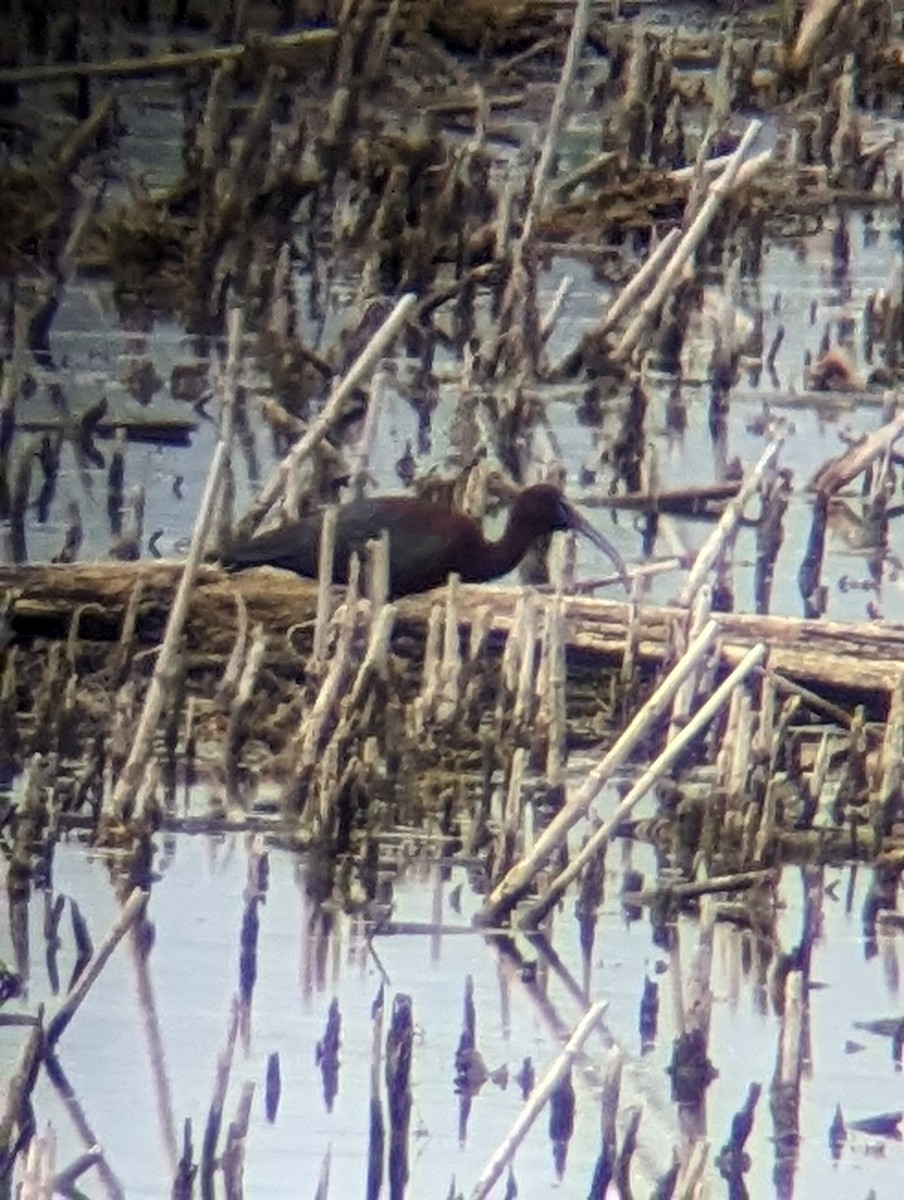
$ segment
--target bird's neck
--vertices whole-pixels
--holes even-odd
[[[479,576],[474,577],[482,580],[495,579],[507,574],[519,563],[538,536],[537,532],[514,524],[510,520],[500,538],[495,541],[486,540],[481,558]]]

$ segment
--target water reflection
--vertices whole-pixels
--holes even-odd
[[[226,1180],[253,1196],[311,1194],[326,1172],[334,1195],[445,1195],[454,1183],[465,1195],[511,1126],[537,1072],[545,1072],[591,1000],[609,1001],[604,1020],[518,1151],[512,1169],[521,1196],[546,1196],[559,1178],[566,1194],[587,1194],[593,1180],[626,1171],[638,1196],[675,1177],[674,1150],[684,1164],[703,1139],[713,1144],[703,1175],[726,1177],[729,1196],[842,1194],[849,1174],[860,1193],[892,1194],[904,1162],[893,1116],[901,1102],[900,920],[888,915],[895,899],[882,869],[785,869],[776,919],[755,930],[728,908],[667,922],[668,946],[657,945],[640,891],[641,918],[628,920],[621,901],[623,865],[651,874],[651,850],[636,844],[629,860],[610,853],[598,911],[562,909],[544,935],[477,933],[468,923],[480,904],[464,867],[413,856],[380,879],[391,914],[374,933],[361,916],[340,912],[305,859],[255,838],[170,835],[160,841],[147,908],[109,959],[41,1070],[34,1095],[36,1130],[54,1127],[59,1164],[92,1154],[84,1179],[90,1195],[159,1196],[164,1190],[187,1195],[193,1171],[207,1194],[220,1193]],[[124,894],[115,862],[71,841],[57,847],[48,889],[24,893],[6,868],[1,956],[23,990],[4,1004],[0,1056],[9,1077],[21,1062],[34,1028],[9,1019],[58,1010],[63,984],[118,919]],[[599,1122],[617,1060],[618,1123]]]

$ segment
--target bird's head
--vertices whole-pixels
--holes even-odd
[[[530,532],[537,537],[550,532],[573,530],[589,540],[608,557],[624,579],[628,576],[624,561],[614,545],[579,513],[566,499],[559,489],[549,484],[537,484],[524,489],[518,496],[513,506],[510,520],[513,525]]]

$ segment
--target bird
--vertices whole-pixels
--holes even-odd
[[[520,490],[511,507],[505,529],[498,541],[488,540],[475,520],[431,501],[405,496],[384,496],[356,499],[338,507],[333,568],[333,583],[347,583],[350,558],[387,530],[389,537],[389,591],[391,600],[444,585],[449,575],[456,572],[464,582],[481,582],[498,578],[513,570],[537,539],[551,532],[573,530],[587,538],[611,560],[623,581],[628,577],[624,561],[610,541],[573,508],[556,486],[538,483]],[[266,565],[283,568],[312,579],[318,575],[319,542],[323,518],[322,511],[228,545],[221,555],[221,563],[231,571]]]

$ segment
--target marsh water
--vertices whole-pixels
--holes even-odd
[[[568,899],[548,940],[497,937],[470,926],[481,899],[474,865],[442,861],[426,831],[401,828],[384,873],[387,923],[382,928],[323,899],[315,860],[262,838],[270,869],[260,905],[256,979],[234,1060],[226,1109],[228,1120],[246,1083],[255,1085],[245,1163],[246,1196],[314,1196],[326,1170],[332,1197],[366,1194],[373,1004],[380,988],[412,997],[415,1027],[408,1195],[427,1198],[468,1191],[518,1113],[523,1098],[515,1077],[527,1057],[541,1074],[592,998],[609,1002],[603,1025],[575,1067],[575,1127],[565,1146],[554,1147],[544,1113],[514,1159],[519,1197],[586,1196],[599,1150],[599,1088],[606,1055],[615,1044],[624,1056],[623,1104],[642,1106],[635,1194],[664,1173],[685,1126],[711,1141],[713,1160],[753,1082],[764,1085],[748,1147],[750,1196],[856,1197],[900,1195],[904,1164],[901,1131],[857,1132],[834,1154],[828,1134],[838,1104],[849,1122],[899,1110],[903,1100],[900,1045],[855,1023],[904,1017],[901,982],[902,921],[864,919],[873,874],[868,867],[785,868],[780,885],[782,919],[765,934],[722,919],[713,928],[711,1059],[718,1073],[692,1119],[673,1101],[667,1072],[690,962],[698,951],[706,916],[680,918],[665,946],[646,909],[626,909],[619,896],[626,867],[656,878],[651,849],[618,842],[608,852],[604,898],[589,947]],[[144,955],[128,940],[114,953],[61,1042],[60,1058],[91,1134],[101,1146],[122,1195],[166,1196],[187,1118],[199,1144],[236,995],[249,858],[262,850],[256,835],[167,833],[155,838],[154,880],[148,911],[154,941]],[[714,440],[709,418],[705,353],[681,380],[647,377],[655,473],[660,488],[723,478],[731,457],[749,465],[763,449],[763,409],[784,424],[783,462],[796,481],[773,596],[773,612],[799,615],[798,575],[812,512],[804,484],[816,467],[880,421],[881,393],[853,407],[842,395],[807,395],[805,363],[842,324],[856,371],[868,375],[863,322],[866,297],[890,284],[901,260],[898,214],[851,210],[827,212],[814,233],[768,242],[759,275],[714,283],[740,311],[763,312],[765,345],[785,326],[774,375],[749,369],[733,389],[724,432]],[[214,442],[221,345],[200,343],[173,319],[126,323],[103,281],[67,283],[50,333],[51,374],[72,414],[105,395],[113,412],[143,415],[133,384],[138,369],[159,380],[151,398],[154,417],[191,415],[197,423],[188,446],[127,444],[125,486],[145,490],[144,544],[176,558],[186,545]],[[116,857],[97,851],[73,832],[57,846],[48,885],[14,911],[1,888],[0,955],[26,982],[17,1010],[54,1009],[76,960],[67,907],[76,903],[96,943],[115,919],[123,888]],[[813,938],[797,1163],[780,1161],[767,1100],[782,1029],[770,980],[803,935],[804,891],[818,894],[820,922]],[[420,464],[446,464],[455,450],[453,363],[426,432],[405,395],[407,364],[399,358],[387,384],[370,464],[375,491],[400,491],[395,465],[410,443]],[[596,442],[608,429],[591,430],[576,417],[581,389],[559,386],[543,392],[557,453],[568,466],[570,494],[634,562],[641,538],[631,514],[609,514]],[[832,526],[825,571],[831,617],[862,620],[877,609],[891,621],[904,617],[896,560],[904,549],[895,523],[880,585],[870,573],[852,521]],[[106,558],[111,541],[106,505],[106,462],[83,461],[68,442],[49,519],[27,528],[29,558],[47,562],[64,542],[70,503],[78,504],[84,531],[83,558]],[[123,87],[124,153],[153,183],[177,157],[178,136],[151,91]],[[561,257],[543,279],[548,300],[566,274],[573,280],[550,347],[553,359],[571,347],[610,296],[583,262]],[[479,1051],[490,1071],[507,1067],[468,1098],[455,1091],[455,1064],[467,978],[473,981]],[[34,1098],[38,1131],[53,1124],[61,1163],[86,1148],[58,1095],[43,1078]],[[273,438],[263,422],[251,421],[253,448],[237,481],[239,509],[273,461]],[[334,999],[342,1014],[337,1089],[325,1081],[316,1056]],[[752,608],[753,533],[743,530],[736,549],[736,605]],[[645,979],[658,985],[658,1023],[650,1044],[640,1042],[639,1007]],[[22,1040],[18,1026],[0,1026],[0,1078],[10,1075]],[[272,1121],[264,1111],[267,1062],[279,1055],[282,1094]],[[58,949],[46,945],[45,916],[58,896],[67,899]],[[205,404],[175,398],[180,369],[198,374]],[[28,404],[31,419],[59,416],[50,389],[40,387]],[[674,519],[674,533],[690,550],[701,544],[708,526]],[[269,383],[249,360],[244,376],[251,412]],[[678,585],[668,575],[649,585],[649,600],[666,600]],[[840,223],[847,228],[851,255],[843,264],[833,252]],[[580,464],[599,468],[599,482],[582,490],[575,480]],[[336,320],[354,292],[351,280],[332,294]],[[594,761],[586,752],[568,768],[577,781]],[[540,443],[533,454],[537,472],[555,455]],[[599,566],[582,550],[581,573],[598,574]]]
[[[535,1125],[514,1161],[519,1196],[587,1195],[599,1149],[599,1071],[613,1042],[624,1054],[623,1103],[643,1105],[636,1194],[666,1170],[678,1130],[666,1072],[676,1031],[676,987],[698,947],[700,927],[683,918],[667,951],[654,944],[648,918],[625,910],[618,895],[623,865],[650,870],[649,852],[638,846],[613,846],[592,950],[586,955],[571,911],[556,920],[553,953],[547,942],[521,938],[500,942],[468,928],[478,903],[464,866],[441,866],[413,837],[399,844],[399,869],[392,881],[393,921],[403,930],[367,938],[362,920],[313,903],[305,858],[277,848],[269,851],[269,882],[260,912],[257,971],[247,1030],[236,1051],[226,1117],[246,1081],[256,1085],[244,1175],[248,1196],[312,1196],[327,1155],[333,1196],[363,1195],[367,1171],[372,1003],[381,987],[412,996],[415,1025],[409,1195],[446,1196],[454,1179],[465,1194],[517,1115],[522,1101],[515,1076],[528,1056],[540,1075],[579,1018],[587,996],[609,1001],[603,1025],[575,1070],[576,1119],[559,1174],[545,1114]],[[239,981],[239,948],[248,863],[247,836],[160,837],[150,909],[155,941],[144,966],[128,941],[111,959],[61,1043],[61,1060],[90,1126],[127,1196],[165,1195],[184,1120],[190,1117],[200,1139]],[[830,1151],[829,1128],[838,1103],[850,1122],[900,1107],[901,1076],[890,1038],[855,1029],[854,1022],[900,1014],[900,926],[863,930],[870,871],[839,867],[818,874],[823,922],[813,947],[807,1061],[803,1085],[795,1196],[894,1196],[900,1176],[900,1141],[853,1131],[837,1160]],[[777,959],[800,939],[803,880],[798,870],[787,869],[780,890],[785,907],[777,945],[722,921],[714,928],[711,1055],[718,1074],[708,1091],[701,1131],[718,1151],[751,1083],[764,1086],[750,1143],[749,1195],[779,1194],[767,1099],[780,1027],[768,982]],[[112,924],[118,909],[115,862],[74,842],[58,847],[53,892],[75,902],[98,934]],[[479,1049],[490,1071],[508,1067],[507,1086],[490,1080],[469,1100],[455,1094],[455,1063],[467,976],[473,979]],[[29,906],[28,1007],[54,1004],[42,934],[47,897],[36,893]],[[340,1065],[335,1096],[330,1098],[315,1057],[334,998],[341,1012]],[[56,1093],[44,1083],[34,1099],[39,1120],[54,1123],[62,1163],[82,1149]],[[659,1026],[652,1046],[641,1045],[638,1002],[645,978],[658,982]],[[266,1120],[264,1100],[267,1059],[278,1053],[283,1087],[275,1120]],[[55,967],[65,985],[74,959],[66,917]],[[13,1061],[16,1030],[2,1029],[2,1055]]]

